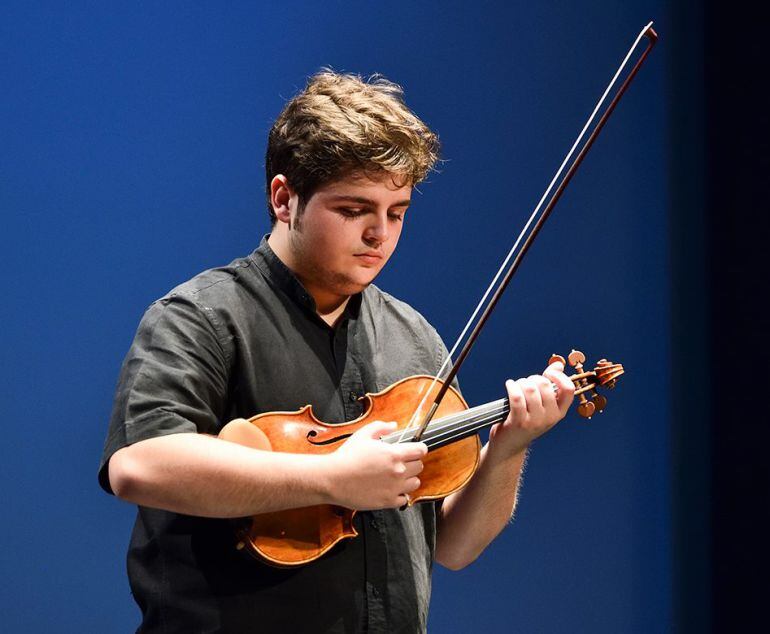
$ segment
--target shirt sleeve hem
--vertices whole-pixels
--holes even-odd
[[[120,433],[113,434],[107,441],[108,448],[104,453],[98,472],[99,485],[109,494],[115,495],[109,483],[108,467],[110,458],[120,449],[147,439],[181,433],[199,433],[193,422],[188,420],[176,413],[165,409],[159,409],[148,413],[134,420],[125,422],[119,429]],[[117,438],[122,436],[122,442]]]

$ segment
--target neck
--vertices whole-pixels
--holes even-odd
[[[320,318],[330,326],[335,326],[343,314],[350,298],[346,296],[337,301],[336,297],[323,302],[319,301],[319,296],[308,287],[303,280],[301,280],[315,300],[316,306],[316,311]]]
[[[433,450],[477,433],[482,430],[505,420],[509,412],[509,399],[504,398],[432,421],[427,427],[422,437],[422,441],[427,445],[429,450]],[[417,429],[412,429],[397,431],[381,439],[392,444],[403,442],[411,442]]]
[[[334,326],[340,319],[350,298],[350,295],[340,295],[315,285],[307,276],[302,275],[300,268],[295,261],[288,243],[287,233],[279,227],[275,227],[268,239],[268,243],[275,254],[294,274],[313,298],[318,316],[329,325]]]

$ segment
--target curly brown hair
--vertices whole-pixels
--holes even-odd
[[[351,174],[386,172],[405,183],[416,184],[424,180],[439,158],[439,138],[405,104],[401,87],[378,74],[365,79],[358,75],[337,73],[329,69],[323,69],[308,79],[305,89],[288,102],[270,130],[265,160],[267,201],[271,224],[277,221],[270,198],[270,183],[275,175],[283,174],[298,195],[301,209],[319,187]]]

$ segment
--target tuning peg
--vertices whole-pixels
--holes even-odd
[[[607,403],[607,399],[602,395],[598,394],[595,390],[592,390],[592,394],[591,401],[596,407],[599,413],[603,412],[606,407]]]
[[[584,393],[594,387],[588,383],[587,374],[583,372],[583,363],[586,359],[585,355],[580,351],[573,349],[568,356],[568,363],[575,368],[576,372],[572,379],[576,384],[576,390],[575,395],[578,397],[579,403],[577,410],[582,417],[590,419],[596,411],[596,405],[587,399]]]
[[[546,365],[550,365],[554,363],[559,362],[566,367],[567,363],[563,356],[557,354],[553,354],[549,359],[548,364]]]
[[[578,412],[581,416],[590,420],[594,413],[595,413],[596,407],[593,402],[587,400],[584,394],[582,394],[578,397],[582,400],[581,401],[577,408]]]
[[[586,359],[585,355],[580,351],[573,349],[568,357],[569,363],[579,371],[582,369],[577,366],[582,366]]]
[[[570,377],[576,388],[574,394],[579,400],[577,409],[579,414],[584,417],[590,419],[597,411],[601,413],[607,405],[607,398],[596,391],[597,386],[613,389],[619,377],[625,373],[622,364],[613,363],[603,358],[597,364],[594,371],[584,370],[583,364],[586,360],[586,356],[581,351],[573,349],[567,357],[567,361],[577,372]],[[566,360],[561,355],[553,354],[549,360],[549,364],[559,361],[564,364]],[[589,393],[590,399],[585,395]]]

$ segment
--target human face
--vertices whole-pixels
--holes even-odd
[[[297,217],[297,200],[292,206],[292,220],[287,237],[291,260],[290,266],[318,303],[333,302],[361,291],[372,282],[393,253],[400,237],[405,213],[410,203],[412,184],[399,185],[391,175],[384,173],[373,176],[355,175],[325,185],[316,191],[306,203],[304,210]]]

